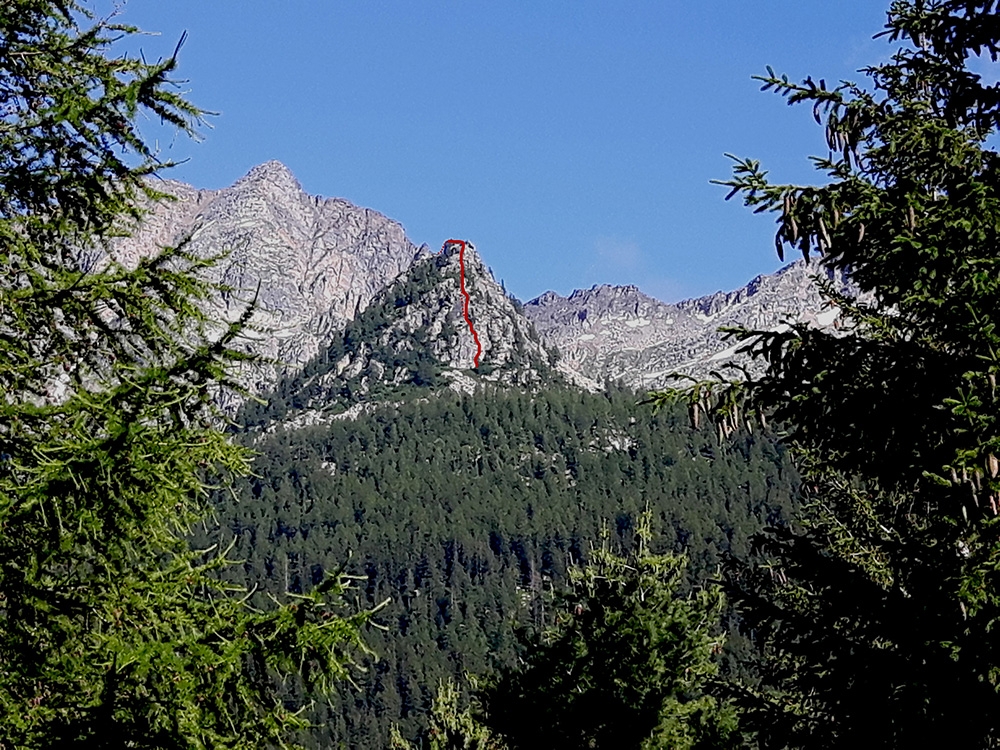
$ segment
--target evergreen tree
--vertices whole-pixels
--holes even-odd
[[[637,549],[625,558],[612,553],[605,540],[587,565],[571,569],[567,589],[560,595],[553,625],[540,634],[528,634],[522,664],[506,671],[481,695],[486,723],[514,748],[669,748],[726,747],[736,725],[734,712],[703,692],[719,668],[712,655],[722,649],[719,621],[724,604],[719,587],[703,588],[683,597],[680,592],[685,562],[680,556],[649,553],[649,514],[640,519]]]
[[[108,259],[101,249],[141,215],[140,202],[161,198],[146,179],[164,167],[135,128],[144,112],[191,134],[202,113],[176,92],[174,55],[157,63],[111,54],[114,41],[137,31],[94,16],[74,0],[8,0],[0,10],[0,527],[0,747],[254,748],[284,741],[299,722],[299,704],[275,698],[274,678],[300,670],[308,687],[329,688],[331,678],[345,676],[352,654],[364,648],[358,632],[367,614],[349,614],[340,603],[346,580],[335,575],[313,593],[263,611],[248,608],[245,591],[222,583],[218,571],[227,565],[225,552],[195,553],[185,540],[192,524],[204,515],[207,486],[247,470],[249,454],[224,436],[212,404],[240,356],[233,347],[247,318],[215,331],[196,304],[213,290],[194,276],[208,261],[174,250],[127,268]]]
[[[261,584],[260,600],[299,582],[306,592],[324,569],[336,569],[351,552],[352,566],[365,574],[363,593],[367,606],[393,598],[380,615],[389,630],[370,632],[369,642],[382,658],[357,679],[363,691],[320,709],[311,747],[385,748],[392,724],[411,742],[428,726],[436,684],[470,672],[481,675],[516,664],[515,622],[543,622],[554,610],[541,604],[543,590],[563,584],[571,561],[585,564],[606,520],[617,548],[630,549],[636,540],[636,518],[648,507],[657,529],[654,551],[684,552],[690,561],[683,576],[681,596],[714,575],[724,553],[745,554],[748,539],[767,523],[789,515],[799,483],[784,454],[765,433],[735,435],[718,446],[711,424],[692,431],[681,408],[653,411],[637,404],[642,395],[627,391],[596,395],[561,387],[522,393],[519,389],[490,388],[468,397],[446,389],[434,393],[412,386],[409,400],[377,407],[355,419],[245,436],[261,453],[253,476],[235,483],[238,499],[220,492],[214,512],[220,528],[240,537],[233,554],[245,561],[240,577]]]
[[[508,750],[501,741],[490,732],[488,728],[475,718],[470,708],[460,709],[461,694],[455,682],[449,679],[440,681],[431,709],[430,725],[421,735],[419,747],[429,750]],[[415,746],[402,737],[397,728],[393,727],[390,734],[389,750],[415,750]]]
[[[997,3],[953,0],[902,0],[892,3],[883,35],[896,46],[890,61],[864,70],[872,88],[807,79],[801,85],[768,70],[762,87],[811,106],[817,122],[824,124],[829,155],[814,161],[824,177],[822,186],[775,185],[755,160],[738,160],[728,186],[758,212],[776,212],[778,255],[789,245],[818,260],[821,270],[847,272],[861,294],[853,299],[829,295],[841,314],[837,330],[819,330],[802,325],[780,332],[741,332],[747,346],[769,368],[761,381],[725,388],[703,384],[685,394],[696,414],[708,406],[722,425],[732,428],[749,409],[790,426],[786,441],[797,454],[809,503],[799,525],[773,532],[761,541],[759,563],[730,570],[730,587],[761,648],[760,682],[746,692],[746,724],[761,747],[997,747],[1000,743],[1000,652],[994,629],[1000,615],[1000,466],[1000,396],[996,384],[1000,363],[1000,164],[992,140],[1000,123],[1000,87],[982,80],[970,58],[986,54],[996,63],[1000,34]]]

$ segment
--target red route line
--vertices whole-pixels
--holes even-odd
[[[482,346],[469,314],[470,296],[466,289],[465,282],[465,273],[464,254],[466,247],[466,241],[453,239],[449,239],[442,245],[442,252],[446,249],[449,244],[458,244],[460,247],[460,282],[461,292],[464,297],[463,313],[466,322],[477,346],[477,351],[474,358],[474,367],[478,369],[482,350]]]

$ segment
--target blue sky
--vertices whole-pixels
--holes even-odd
[[[168,55],[185,30],[179,73],[193,102],[217,113],[199,144],[165,138],[163,155],[190,160],[169,175],[207,189],[229,185],[256,164],[275,158],[287,164],[308,192],[347,199],[401,221],[412,241],[437,247],[450,236],[471,240],[507,288],[525,301],[549,289],[562,293],[599,283],[633,284],[667,302],[739,286],[754,276],[780,267],[773,248],[773,220],[723,200],[726,191],[708,180],[729,176],[728,152],[760,159],[780,181],[815,181],[807,156],[826,153],[822,133],[806,108],[791,108],[750,79],[769,65],[794,77],[862,80],[856,70],[889,56],[886,43],[871,38],[884,24],[887,1],[808,0],[687,2],[512,0],[502,2],[423,0],[128,0],[121,18],[157,35],[140,41],[147,59]]]

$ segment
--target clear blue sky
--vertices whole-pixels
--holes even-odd
[[[887,0],[719,0],[715,2],[557,0],[419,0],[128,0],[122,19],[159,34],[141,41],[147,59],[168,55],[184,30],[188,32],[178,71],[194,103],[217,112],[201,143],[164,143],[164,155],[191,160],[170,175],[203,188],[226,187],[259,162],[284,161],[308,192],[345,198],[401,221],[412,241],[438,247],[447,237],[469,238],[510,291],[527,300],[550,288],[562,293],[599,283],[633,284],[666,301],[738,287],[757,274],[776,270],[772,218],[754,215],[708,181],[730,174],[725,151],[761,159],[779,181],[815,181],[806,157],[826,153],[822,132],[805,108],[791,108],[749,78],[769,65],[794,77],[862,80],[857,69],[888,57],[887,44],[871,38],[884,24]]]

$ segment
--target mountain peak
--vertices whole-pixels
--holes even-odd
[[[388,286],[423,254],[406,236],[402,226],[375,211],[359,207],[339,198],[325,199],[307,194],[287,166],[273,159],[256,166],[230,187],[214,191],[201,191],[176,181],[161,186],[178,199],[155,204],[135,234],[116,243],[114,257],[143,258],[186,237],[188,252],[208,257],[228,248],[230,254],[206,272],[209,278],[235,290],[208,301],[213,318],[230,321],[243,312],[249,299],[256,295],[257,308],[253,320],[257,338],[246,346],[281,364],[246,367],[245,385],[264,393],[284,374],[299,370]]]
[[[258,295],[253,325],[262,332],[247,347],[280,364],[248,367],[240,380],[256,392],[265,392],[283,377],[297,378],[308,364],[326,376],[331,393],[369,398],[381,389],[436,382],[473,387],[482,381],[525,387],[548,380],[552,365],[573,382],[595,388],[609,378],[642,388],[661,386],[675,370],[701,376],[737,356],[736,348],[718,332],[719,326],[744,326],[765,331],[790,318],[825,326],[833,323],[837,311],[825,307],[812,278],[815,269],[798,262],[776,274],[757,277],[741,289],[668,305],[644,294],[637,286],[601,284],[563,296],[549,291],[523,306],[507,295],[470,241],[448,239],[439,254],[409,241],[399,223],[340,198],[321,198],[307,194],[287,166],[273,159],[253,168],[230,188],[205,192],[174,181],[162,185],[178,199],[156,205],[133,236],[117,242],[112,251],[117,258],[139,259],[186,238],[193,253],[208,256],[225,247],[233,252],[210,270],[211,278],[238,291],[210,300],[211,314],[224,322],[242,314],[249,296]],[[827,277],[839,287],[844,279]],[[549,354],[557,348],[563,359]]]
[[[461,256],[464,260],[467,273],[474,268],[477,270],[485,270],[486,268],[481,256],[474,245],[471,241],[455,239],[449,239],[443,245],[440,254],[442,257],[449,258]],[[461,249],[464,244],[464,253]]]
[[[579,289],[574,290],[570,295],[568,299],[574,300],[598,298],[633,298],[637,296],[650,299],[647,295],[643,294],[636,285],[625,285],[595,284],[589,290]]]
[[[527,303],[529,305],[546,305],[551,304],[559,300],[564,298],[554,291],[548,290],[542,294]]]
[[[588,290],[576,290],[567,298],[549,292],[524,306],[525,311],[546,343],[557,347],[563,356],[561,364],[594,381],[620,380],[636,388],[656,388],[668,383],[674,371],[702,378],[730,361],[754,366],[719,329],[725,327],[743,327],[760,330],[773,329],[789,318],[822,327],[832,325],[838,311],[825,306],[818,286],[812,281],[817,269],[799,261],[774,274],[758,276],[742,288],[672,304],[661,303],[633,286],[596,285]],[[842,275],[825,274],[841,291],[852,292]]]
[[[300,183],[288,167],[278,160],[269,160],[252,168],[234,184],[233,188],[244,185],[255,185],[263,183],[276,188],[280,191],[293,194],[302,191]]]

